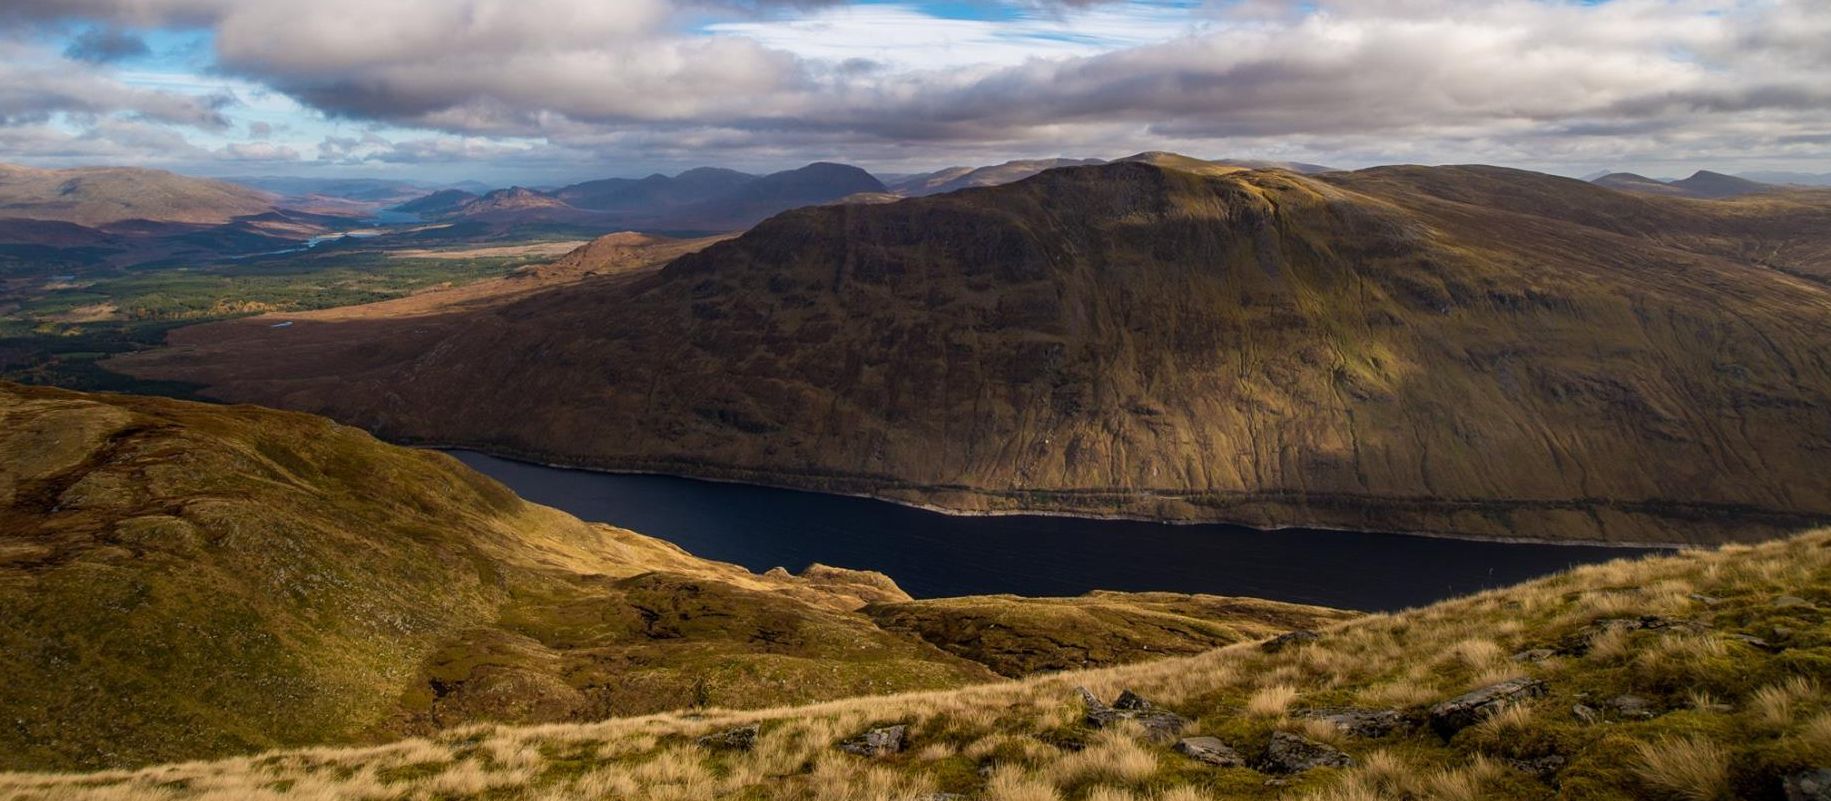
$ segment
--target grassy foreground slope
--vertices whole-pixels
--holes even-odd
[[[859,608],[911,599],[882,575],[823,567],[761,575],[697,558],[667,543],[530,504],[447,456],[387,445],[358,430],[302,414],[124,396],[90,395],[0,383],[0,677],[0,769],[94,768],[243,753],[269,747],[373,741],[482,721],[565,722],[699,706],[754,707],[992,681],[994,671],[914,637],[880,628]],[[1257,613],[1320,620],[1327,610],[1271,605]],[[1096,627],[1062,631],[1065,643],[1102,636]],[[1135,647],[1122,660],[1153,655]]]
[[[1325,629],[1317,641],[1271,651],[1248,643],[1190,657],[971,688],[761,711],[649,716],[581,726],[475,728],[374,748],[274,752],[260,757],[80,776],[0,775],[0,796],[12,799],[495,799],[750,799],[982,799],[986,801],[1197,801],[1204,799],[1287,798],[1345,801],[1380,799],[1783,799],[1786,783],[1831,765],[1831,621],[1831,530],[1782,541],[1582,568],[1568,574],[1399,614],[1371,617]],[[1192,721],[1183,733],[1214,736],[1254,766],[1210,767],[1183,756],[1133,724],[1089,729],[1073,688],[1079,684],[1108,699],[1125,687]],[[1341,749],[1352,763],[1272,776],[1260,759],[1278,732]],[[1537,690],[1446,727],[1425,710],[1474,689],[1518,678]],[[886,723],[908,725],[904,749],[867,759],[834,748],[844,738]],[[1397,711],[1387,733],[1352,733],[1309,711]],[[747,724],[759,726],[752,750],[728,750],[698,743],[697,738]]]

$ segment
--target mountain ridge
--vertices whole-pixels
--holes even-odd
[[[1824,340],[1828,294],[1805,279],[1827,244],[1796,216],[1825,219],[1826,207],[1750,200],[1702,207],[1616,193],[1573,180],[1497,168],[1393,167],[1309,177],[1278,171],[1218,170],[1209,176],[1140,163],[1052,170],[1021,182],[883,205],[803,208],[659,269],[470,317],[432,361],[404,351],[371,364],[412,359],[414,387],[473,385],[461,410],[440,390],[403,397],[394,368],[344,370],[315,343],[313,362],[251,365],[234,355],[338,336],[332,328],[270,335],[253,326],[175,332],[175,349],[111,363],[135,375],[200,381],[222,396],[321,411],[404,440],[454,443],[556,463],[688,474],[865,494],[965,511],[1039,511],[1513,538],[1620,542],[1756,538],[1831,516],[1831,485],[1806,466],[1826,444],[1788,431],[1829,431],[1831,376],[1804,343]],[[1723,332],[1735,379],[1689,343],[1716,321],[1755,318]],[[492,354],[505,340],[544,350],[556,365],[617,365],[602,372],[522,365]],[[1740,260],[1775,231],[1807,231],[1767,269]],[[1704,397],[1745,417],[1729,428],[1695,407]],[[1758,452],[1731,470],[1713,462]]]

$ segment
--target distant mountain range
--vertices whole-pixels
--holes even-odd
[[[186,176],[161,170],[127,167],[105,167],[52,170],[0,164],[0,265],[27,265],[39,271],[108,263],[138,263],[186,257],[215,257],[288,248],[314,235],[353,225],[357,220],[328,209],[288,208],[278,194],[230,182]]]
[[[1610,173],[1594,178],[1591,182],[1608,188],[1631,192],[1710,199],[1730,198],[1772,190],[1777,187],[1744,178],[1710,171],[1698,171],[1687,179],[1663,181],[1632,173]]]
[[[723,231],[743,229],[788,209],[837,201],[856,194],[885,192],[884,185],[864,170],[847,165],[817,162],[798,169],[758,176],[724,169],[700,168],[671,177],[657,174],[641,179],[604,179],[580,183],[545,192],[522,187],[497,190],[480,195],[456,190],[435,192],[395,207],[397,211],[417,213],[429,219],[503,224],[539,223],[605,231],[626,229]]]

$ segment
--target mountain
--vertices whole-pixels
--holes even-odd
[[[1594,179],[1595,184],[1622,191],[1708,199],[1720,199],[1758,193],[1773,190],[1772,186],[1743,178],[1707,171],[1700,170],[1688,178],[1669,182],[1664,182],[1631,173],[1613,173]]]
[[[576,207],[598,211],[647,212],[655,209],[672,208],[728,194],[757,179],[755,175],[719,168],[696,168],[672,177],[656,174],[643,179],[607,179],[571,185],[554,191],[555,196]]]
[[[1663,195],[1676,197],[1689,195],[1684,190],[1669,183],[1632,173],[1608,173],[1591,181],[1596,185],[1621,191]]]
[[[999,185],[1030,177],[1045,170],[1068,166],[1086,166],[1104,163],[1097,159],[1078,159],[1056,158],[1048,159],[1010,161],[999,165],[974,168],[968,167],[956,167],[906,178],[888,186],[890,191],[907,196],[922,196],[955,191],[959,189]]]
[[[556,209],[572,209],[563,201],[548,194],[517,186],[493,191],[463,203],[454,212],[459,216],[475,216],[497,214],[512,214],[522,212]]]
[[[1012,161],[988,167],[955,167],[929,173],[905,177],[889,185],[890,192],[904,196],[917,197],[965,189],[1002,185],[1027,178],[1049,169],[1077,166],[1093,166],[1108,163],[1098,159],[1079,159],[1057,158],[1049,159]],[[1306,174],[1329,172],[1331,168],[1313,164],[1247,160],[1202,160],[1171,153],[1153,151],[1134,155],[1117,161],[1151,163],[1187,171],[1230,171],[1238,169],[1279,169]]]
[[[1771,189],[1768,185],[1746,179],[1714,172],[1700,170],[1688,178],[1671,183],[1691,196],[1705,198],[1726,198],[1761,192]]]
[[[834,202],[852,195],[885,191],[882,184],[863,170],[847,165],[816,163],[797,169],[759,176],[715,168],[692,169],[672,178],[656,174],[642,179],[607,179],[576,184],[545,193],[520,187],[491,192],[473,200],[456,204],[457,195],[439,193],[396,208],[439,219],[500,224],[550,223],[601,232],[622,230],[663,231],[739,231],[775,214],[801,206]]]
[[[1831,186],[1831,173],[1818,174],[1797,172],[1773,171],[1741,172],[1737,177],[1747,180],[1768,184],[1823,187]]]
[[[432,192],[395,206],[391,210],[406,213],[435,217],[458,213],[469,204],[478,200],[480,196],[467,191],[456,189],[445,189]]]
[[[967,511],[1023,510],[1512,538],[1646,542],[1750,540],[1831,519],[1831,361],[1831,199],[1811,192],[1702,203],[1612,191],[1575,180],[1491,167],[1391,167],[1307,177],[1295,173],[1129,163],[1052,170],[1013,184],[882,204],[801,208],[656,270],[539,294],[470,315],[431,343],[387,327],[274,331],[260,319],[174,331],[168,348],[105,363],[137,377],[194,381],[216,397],[320,412],[395,439],[456,443],[552,463],[685,474],[865,494]]]
[[[94,228],[127,221],[196,224],[225,224],[238,217],[273,211],[276,201],[274,195],[226,182],[189,177],[160,170],[126,167],[104,167],[52,170],[0,164],[0,217],[72,223]]]
[[[0,665],[8,679],[0,687],[0,770],[95,768],[224,755],[277,746],[361,742],[490,721],[566,722],[697,706],[754,707],[983,682],[996,677],[985,665],[872,622],[865,605],[915,603],[885,576],[820,566],[760,575],[692,556],[668,543],[535,506],[441,453],[388,446],[359,431],[306,415],[120,395],[94,395],[0,384]],[[1175,606],[1204,643],[1261,635],[1279,624],[1311,624],[1345,617],[1327,609],[1221,599],[1154,596],[1140,603]],[[1113,651],[1109,631],[1089,625],[1062,632],[1037,658],[1055,665],[1100,639],[1100,663],[1137,661],[1166,646],[1189,648],[1173,635]],[[1100,606],[1127,607],[1126,595],[1098,598]]]
[[[376,747],[274,751],[260,756],[99,774],[0,774],[0,795],[37,801],[182,801],[229,798],[457,798],[511,801],[564,798],[751,799],[1094,799],[1098,801],[1219,801],[1223,799],[1648,799],[1815,799],[1831,765],[1831,722],[1822,668],[1831,657],[1830,531],[1761,545],[1612,563],[1429,607],[1329,626],[1306,639],[1282,638],[1130,666],[1076,671],[956,690],[745,712],[705,711],[536,728],[487,727]]]

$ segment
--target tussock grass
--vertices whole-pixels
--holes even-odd
[[[1668,798],[1678,801],[1775,796],[1782,776],[1831,761],[1831,706],[1816,678],[1831,664],[1831,623],[1813,607],[1776,607],[1774,597],[1793,594],[1821,603],[1831,592],[1831,530],[1768,544],[1612,563],[1400,614],[1376,616],[1327,628],[1316,645],[1273,655],[1247,643],[1189,657],[951,690],[851,699],[807,706],[621,718],[583,725],[472,728],[370,748],[282,750],[255,757],[83,775],[0,774],[3,801],[149,801],[368,798],[396,801],[522,801],[526,799],[846,799],[904,801],[935,792],[961,793],[977,801],[1201,801],[1238,798],[1467,800]],[[1302,773],[1275,787],[1253,769],[1205,769],[1127,726],[1112,730],[1085,729],[1071,688],[1080,684],[1107,698],[1128,687],[1192,719],[1195,728],[1254,758],[1276,728],[1322,735],[1312,722],[1286,717],[1296,710],[1347,704],[1391,706],[1411,713],[1511,672],[1547,681],[1548,696],[1516,704],[1446,741],[1425,729],[1407,729],[1376,741],[1339,733],[1327,738],[1356,758],[1355,766]],[[1685,626],[1599,635],[1609,653],[1514,663],[1511,653],[1575,640],[1602,620],[1631,616],[1638,595]],[[910,724],[911,749],[875,761],[846,755],[832,747],[842,738],[887,721]],[[763,727],[756,749],[748,753],[709,752],[692,745],[699,736],[753,721]],[[1647,699],[1657,716],[1649,720],[1613,718],[1606,702],[1625,693]],[[1599,723],[1583,723],[1570,712],[1580,702],[1605,710]],[[1672,595],[1685,587],[1718,600],[1709,605]],[[1533,764],[1554,757],[1555,790]],[[1758,649],[1732,635],[1761,636],[1771,647]],[[1687,664],[1686,671],[1648,670],[1647,665]]]

